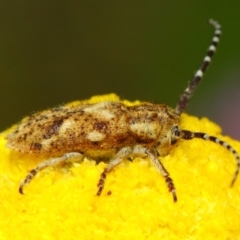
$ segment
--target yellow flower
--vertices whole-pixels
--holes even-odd
[[[107,164],[103,162],[96,164],[94,160],[85,158],[82,163],[76,163],[47,168],[37,174],[30,184],[25,187],[25,195],[19,194],[18,189],[20,182],[32,168],[36,167],[37,163],[44,161],[43,157],[30,156],[26,154],[19,154],[7,148],[5,137],[11,129],[0,134],[0,239],[110,239],[240,239],[240,182],[238,178],[233,188],[229,187],[235,170],[236,164],[233,154],[221,146],[213,142],[196,139],[188,141],[180,140],[172,149],[169,155],[161,159],[173,180],[177,190],[178,202],[174,203],[171,195],[168,191],[164,180],[147,159],[136,158],[131,162],[127,160],[114,169],[108,176],[101,196],[96,197],[97,185],[101,173]],[[205,118],[201,119],[183,114],[181,118],[181,128],[189,130],[205,132],[226,141],[240,153],[240,143],[222,135],[220,127]],[[108,100],[119,101],[118,96],[113,95],[97,96],[87,101],[93,103]],[[135,104],[125,101],[124,104]],[[69,105],[73,105],[80,102],[74,102]]]

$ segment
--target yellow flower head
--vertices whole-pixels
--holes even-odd
[[[97,184],[106,162],[95,163],[94,159],[85,159],[79,163],[68,163],[60,166],[50,167],[38,173],[25,190],[25,195],[19,194],[18,190],[20,182],[31,169],[35,168],[37,164],[45,160],[45,156],[38,156],[27,154],[21,154],[7,148],[5,138],[11,129],[0,134],[0,229],[0,239],[132,239],[240,239],[240,182],[238,178],[233,188],[229,187],[235,170],[236,164],[233,154],[218,144],[200,139],[194,139],[190,141],[179,140],[167,156],[161,158],[162,162],[170,174],[176,186],[178,202],[174,203],[168,191],[164,180],[147,159],[136,158],[131,161],[124,161],[108,175],[103,192],[100,196],[96,196]],[[227,142],[240,152],[240,143],[222,135],[220,127],[205,118],[199,119],[182,113],[181,120],[181,128],[193,131],[203,132],[217,137]],[[107,100],[119,101],[118,96],[113,95],[97,96],[87,101],[87,103],[94,103]],[[126,105],[138,103],[131,103],[123,101]],[[79,102],[74,102],[69,105],[79,104]]]

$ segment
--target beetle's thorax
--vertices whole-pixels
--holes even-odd
[[[145,144],[149,146],[153,146],[157,147],[158,146],[162,148],[167,147],[165,146],[171,145],[172,128],[179,125],[179,116],[171,109],[165,105],[159,104],[143,103],[139,106],[135,106],[129,108],[130,113],[129,124],[131,135],[135,138],[137,143],[141,144]]]

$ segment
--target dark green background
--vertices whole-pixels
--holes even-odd
[[[56,1],[51,0],[31,1],[0,1],[0,89],[1,114],[0,129],[4,129],[33,112],[74,100],[88,98],[93,95],[114,92],[122,97],[132,100],[136,99],[167,104],[175,108],[179,96],[183,91],[187,83],[199,66],[211,41],[213,30],[207,23],[208,18],[215,18],[223,25],[223,35],[219,48],[211,66],[202,83],[195,93],[186,112],[200,116],[206,116],[223,126],[224,133],[240,139],[240,130],[239,126],[240,118],[240,98],[239,94],[240,84],[240,1],[129,1]]]

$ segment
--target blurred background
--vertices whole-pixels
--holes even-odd
[[[1,113],[0,130],[4,129],[19,121],[22,117],[41,110],[74,100],[85,99],[97,94],[116,93],[121,97],[131,100],[136,99],[158,103],[165,103],[170,106],[175,107],[180,95],[195,72],[200,65],[213,36],[213,28],[206,23],[209,18],[214,18],[222,24],[223,35],[212,64],[193,97],[186,112],[201,117],[205,116],[222,126],[224,133],[240,140],[240,46],[240,1],[123,1],[89,1],[33,0],[18,1],[0,0],[0,109]]]

